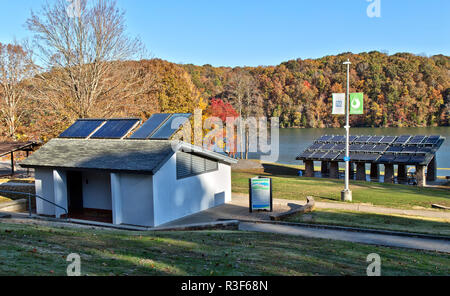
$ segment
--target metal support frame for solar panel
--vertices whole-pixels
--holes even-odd
[[[106,121],[105,119],[79,119],[74,123],[62,133],[60,134],[59,138],[72,138],[85,139],[87,138],[97,131]]]
[[[192,114],[188,113],[175,113],[177,114],[173,114],[160,126],[149,138],[149,139],[158,140],[167,140],[171,138],[180,128],[186,121],[188,121]],[[174,120],[178,120],[179,118],[179,120],[176,127],[172,127]]]
[[[142,126],[129,137],[129,139],[147,139],[151,137],[171,116],[173,114],[163,113],[156,113],[158,114],[153,114]]]
[[[117,118],[119,119],[107,119],[105,123],[94,133],[88,139],[122,139],[126,137],[140,122],[140,118],[129,118],[123,119]]]

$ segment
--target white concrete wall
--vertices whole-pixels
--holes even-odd
[[[83,172],[82,177],[83,207],[86,208],[93,209],[112,210],[112,203],[110,173],[92,172]]]
[[[219,163],[217,172],[215,171],[177,180],[176,173],[176,152],[170,159],[153,177],[153,188],[155,221],[155,226],[157,226],[221,204],[223,201],[227,202],[231,201],[231,166]]]
[[[53,173],[53,169],[47,169],[35,168],[35,186],[36,194],[52,202],[55,202],[54,196]],[[51,215],[51,216],[55,215],[55,207],[52,205],[36,197],[36,204],[37,214],[44,215]]]
[[[54,170],[53,173],[54,196],[55,204],[61,207],[54,206],[56,218],[60,218],[61,215],[69,213],[68,212],[68,204],[67,183],[67,179],[66,172],[61,170]],[[63,209],[59,208],[62,207],[63,208],[67,210],[65,212]]]
[[[150,175],[122,174],[111,173],[111,180],[112,203],[113,211],[113,224],[124,224],[144,226],[154,226],[153,203],[152,176]]]

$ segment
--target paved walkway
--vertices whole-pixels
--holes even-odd
[[[283,234],[302,236],[307,237],[328,239],[353,242],[386,246],[398,247],[434,251],[450,253],[450,242],[445,240],[430,239],[380,234],[355,232],[340,230],[321,229],[305,227],[294,226],[263,223],[258,223],[240,222],[239,230],[250,231],[265,232]]]
[[[243,220],[250,221],[269,221],[272,214],[285,212],[291,209],[304,205],[306,201],[278,199],[273,200],[274,213],[262,212],[257,212],[249,213],[249,205],[248,196],[243,194],[233,194],[232,202],[218,207],[212,208],[190,216],[166,224],[163,226],[173,226],[185,224],[204,223],[221,219]],[[365,212],[369,213],[388,214],[394,214],[435,218],[450,219],[450,212],[446,212],[441,210],[406,210],[359,204],[324,202],[316,202],[316,208],[336,209]]]

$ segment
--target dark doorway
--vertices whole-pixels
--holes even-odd
[[[82,172],[74,172],[70,171],[72,172],[67,172],[67,183],[68,197],[68,201],[69,213],[83,212],[83,203],[82,180]]]

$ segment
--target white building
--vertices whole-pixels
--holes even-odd
[[[50,141],[20,164],[23,168],[35,168],[35,180],[36,194],[54,203],[67,210],[69,217],[73,218],[102,221],[111,223],[154,227],[231,201],[231,169],[230,164],[236,162],[232,158],[185,143],[166,140],[92,139],[66,139],[58,138]],[[40,199],[36,199],[37,214],[60,217],[65,214],[64,210]]]

